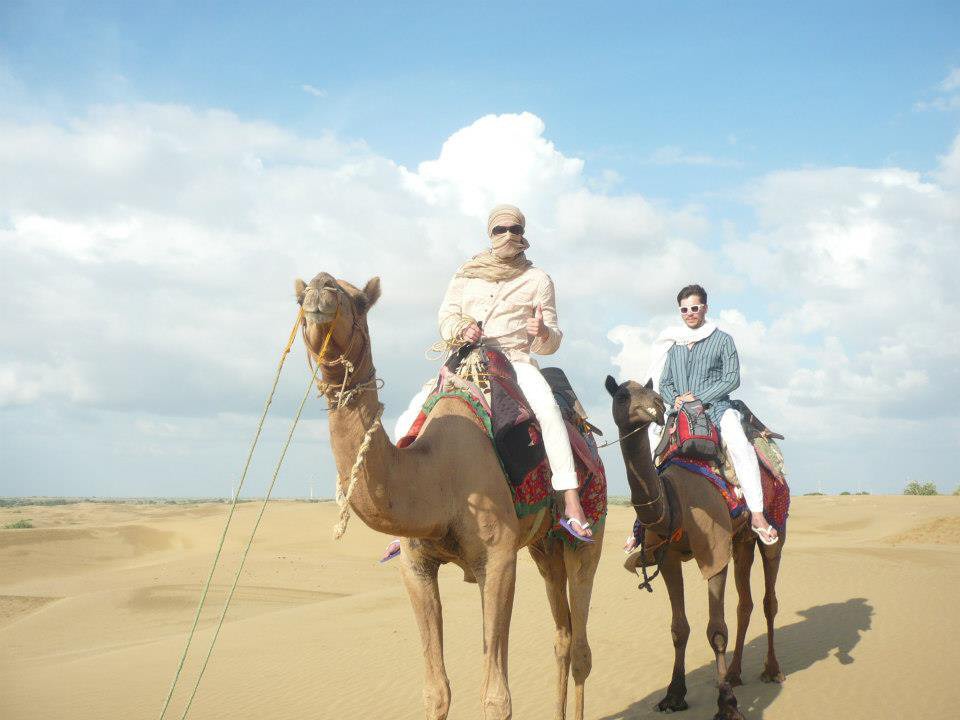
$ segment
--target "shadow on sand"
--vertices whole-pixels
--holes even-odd
[[[776,629],[775,640],[778,660],[788,682],[791,675],[833,655],[843,665],[854,663],[851,652],[859,641],[862,633],[870,629],[873,609],[865,598],[853,598],[843,602],[815,606],[797,613],[805,619]],[[752,720],[759,720],[781,691],[781,685],[762,682],[759,677],[767,647],[767,637],[765,632],[745,646],[743,664],[744,685],[734,689],[742,713]],[[686,674],[690,709],[683,716],[710,718],[716,711],[716,679],[714,662],[710,662]],[[605,716],[599,720],[634,720],[666,717],[655,709],[655,705],[665,694],[672,666],[671,661],[655,671],[662,673],[664,684],[654,692],[613,714]],[[703,637],[692,627],[690,644]],[[669,630],[666,626],[662,641],[669,644]],[[709,688],[708,697],[701,701],[701,691],[705,687]],[[759,623],[765,623],[761,609]],[[731,634],[736,632],[734,617]],[[751,624],[758,621],[756,612]],[[727,652],[728,663],[733,653]]]

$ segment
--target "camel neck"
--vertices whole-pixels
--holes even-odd
[[[657,530],[670,527],[669,504],[666,497],[663,483],[655,467],[650,450],[649,436],[646,428],[621,441],[621,448],[625,463],[627,479],[631,490],[631,502],[635,508],[638,520],[645,526]],[[634,428],[622,430],[624,434]]]
[[[419,457],[395,447],[382,427],[378,426],[371,434],[370,443],[358,472],[358,480],[351,497],[351,506],[358,516],[372,529],[389,534],[416,537],[433,537],[442,525],[438,518],[432,517],[435,503],[431,502],[430,472],[421,472]],[[332,449],[338,472],[341,492],[346,492],[352,470],[368,431],[374,423],[380,410],[379,396],[374,389],[368,389],[356,395],[352,401],[340,408],[330,407],[329,424]]]

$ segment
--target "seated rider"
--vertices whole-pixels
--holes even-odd
[[[486,228],[492,247],[475,256],[460,267],[449,284],[439,312],[439,325],[442,338],[452,344],[475,343],[482,338],[486,346],[500,350],[512,362],[518,382],[540,425],[546,453],[552,472],[552,489],[563,493],[565,509],[562,524],[573,536],[590,543],[592,534],[578,495],[578,481],[565,425],[553,393],[530,354],[548,355],[556,352],[563,336],[557,322],[554,285],[550,277],[526,258],[524,251],[530,246],[524,235],[525,217],[519,209],[510,205],[499,205],[490,212]],[[407,430],[426,398],[426,391],[421,391],[398,423],[399,433]],[[392,544],[388,551],[397,549]]]
[[[758,459],[754,448],[743,432],[740,413],[731,406],[730,395],[740,384],[739,360],[733,338],[706,320],[707,307],[707,292],[701,285],[689,285],[678,292],[677,300],[684,326],[669,328],[662,333],[655,344],[655,355],[652,376],[666,405],[678,409],[686,401],[700,401],[706,408],[706,412],[719,429],[740,484],[751,518],[751,528],[765,544],[777,543],[777,532],[767,521],[763,513],[763,496]]]

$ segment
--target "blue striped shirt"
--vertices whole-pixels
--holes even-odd
[[[733,338],[728,334],[718,329],[689,349],[686,345],[676,344],[669,351],[659,383],[660,393],[668,408],[672,407],[677,396],[689,391],[705,405],[709,405],[707,412],[715,424],[719,425],[721,414],[731,407],[730,395],[740,384],[739,360]]]

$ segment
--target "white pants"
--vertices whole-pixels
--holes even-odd
[[[573,457],[566,428],[559,408],[548,384],[537,367],[529,363],[514,361],[513,366],[517,376],[517,381],[539,422],[547,455],[552,471],[552,485],[554,490],[560,491],[577,488],[578,484]],[[396,424],[394,435],[395,442],[408,431],[419,413],[433,386],[434,381],[430,381],[412,400],[406,411],[400,415]]]
[[[741,421],[741,414],[733,409],[727,409],[720,418],[720,429],[729,457],[732,462],[748,508],[752,512],[763,512],[763,494],[758,461],[754,447],[747,439],[743,431]]]

